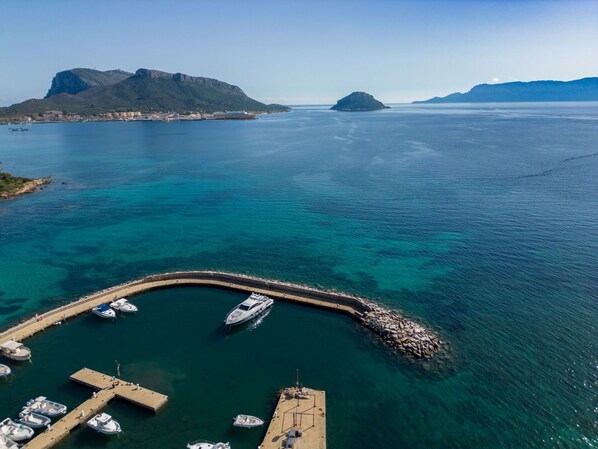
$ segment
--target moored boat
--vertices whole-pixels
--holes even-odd
[[[6,357],[13,360],[18,361],[28,361],[31,357],[31,350],[25,346],[21,343],[13,340],[10,340],[1,344],[0,345],[0,352]]]
[[[11,440],[2,434],[0,432],[0,449],[18,449],[19,445],[19,444]]]
[[[115,420],[109,414],[105,413],[101,413],[96,415],[87,422],[87,426],[95,430],[100,433],[104,434],[109,435],[117,434],[121,432],[121,427],[119,423]]]
[[[230,443],[226,442],[227,443],[220,442],[216,443],[210,442],[206,440],[198,440],[187,444],[187,449],[231,449]]]
[[[19,416],[18,422],[19,422],[32,428],[43,428],[50,424],[51,420],[49,417],[36,413],[29,407],[24,407]]]
[[[138,308],[134,305],[129,302],[126,298],[120,298],[110,304],[110,307],[115,310],[126,313],[133,313],[138,311]]]
[[[258,294],[254,292],[245,300],[228,313],[225,319],[225,324],[229,326],[239,325],[253,319],[272,306],[274,301],[270,298],[266,296]]]
[[[65,414],[67,410],[66,406],[62,404],[49,400],[45,396],[40,396],[27,402],[26,407],[31,409],[33,412],[41,414],[47,416],[52,417]]]
[[[22,424],[16,423],[9,418],[7,418],[0,422],[0,433],[9,439],[16,442],[21,441],[28,439],[32,437],[34,433],[33,429],[27,426]]]
[[[11,368],[6,365],[0,364],[0,377],[6,377],[10,375],[11,373]]]
[[[265,422],[263,420],[254,416],[248,415],[240,414],[233,418],[233,426],[244,428],[250,428],[262,426]]]
[[[103,303],[91,309],[91,310],[93,314],[102,318],[107,319],[111,319],[116,317],[116,312],[107,304]]]

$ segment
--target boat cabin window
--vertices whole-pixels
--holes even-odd
[[[246,311],[250,309],[250,307],[246,305],[241,304],[238,308],[239,310]]]

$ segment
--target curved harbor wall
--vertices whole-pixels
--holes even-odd
[[[12,339],[21,341],[61,321],[89,311],[93,307],[105,302],[110,302],[120,297],[130,296],[150,290],[175,286],[194,285],[214,286],[239,291],[261,293],[276,299],[322,308],[349,315],[382,338],[385,342],[398,351],[417,357],[431,357],[439,349],[442,342],[436,335],[398,313],[372,301],[343,293],[320,290],[311,287],[239,274],[213,271],[185,271],[152,275],[99,291],[57,308],[34,317],[1,333],[0,343]]]

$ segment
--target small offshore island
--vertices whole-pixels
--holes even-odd
[[[34,179],[22,177],[17,177],[5,172],[0,172],[0,199],[10,199],[27,193],[31,193],[37,190],[40,186],[51,183],[52,179],[50,177]]]
[[[337,103],[330,110],[334,110],[346,112],[359,112],[380,110],[389,108],[369,94],[364,92],[357,91],[337,101]]]

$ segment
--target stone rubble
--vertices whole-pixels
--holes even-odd
[[[361,320],[361,324],[380,336],[386,344],[398,351],[417,358],[431,358],[440,348],[443,342],[429,330],[404,317],[400,314],[385,307],[379,304],[360,298],[359,300],[367,311],[362,314]]]

